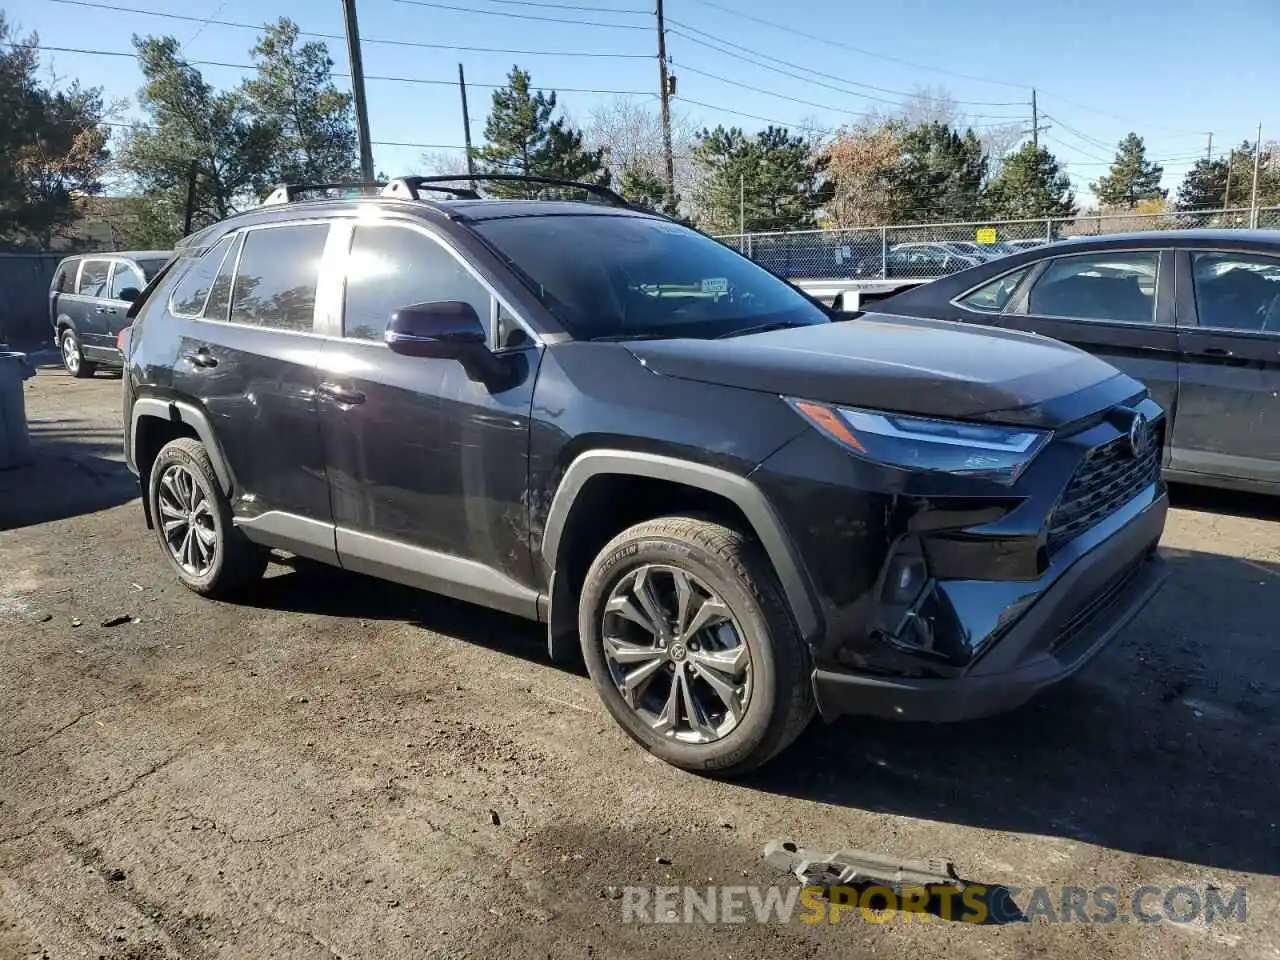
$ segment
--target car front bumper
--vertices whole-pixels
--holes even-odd
[[[812,680],[819,711],[827,720],[846,713],[913,721],[946,722],[974,719],[1010,710],[1026,702],[1038,692],[1076,673],[1150,601],[1168,575],[1156,550],[1169,504],[1163,492],[1059,574],[1037,595],[1002,610],[1001,620],[1013,618],[962,675],[947,677],[903,677],[821,668],[813,672]]]

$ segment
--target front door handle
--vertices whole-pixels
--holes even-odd
[[[1231,357],[1234,355],[1232,351],[1226,348],[1218,347],[1208,347],[1203,351],[1207,356],[1218,357]]]
[[[319,389],[322,394],[340,403],[350,405],[357,405],[363,403],[366,398],[364,393],[354,389],[346,388],[334,383],[326,382],[320,384]]]
[[[188,361],[197,367],[204,368],[210,368],[218,366],[218,360],[211,355],[208,350],[203,348],[195,353],[189,353],[184,355],[184,359]]]

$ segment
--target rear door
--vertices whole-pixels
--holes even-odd
[[[64,313],[68,316],[76,330],[82,346],[89,348],[91,353],[110,345],[114,348],[114,339],[109,336],[103,299],[107,293],[112,263],[109,258],[89,258],[82,259],[74,294],[60,297]]]
[[[316,360],[324,343],[316,328],[320,270],[331,226],[327,221],[296,221],[248,228],[220,241],[176,286],[168,307],[181,331],[173,373],[173,390],[204,409],[235,479],[237,524],[264,532],[296,553],[333,560],[332,519],[316,409]]]
[[[1169,413],[1174,409],[1178,377],[1179,342],[1173,319],[1174,262],[1172,250],[1141,249],[1095,252],[1056,257],[1041,262],[1021,286],[1001,318],[1001,325],[1042,334],[1071,344],[1096,355],[1148,386],[1153,398]]]
[[[1172,467],[1177,470],[1251,482],[1280,483],[1280,257],[1245,251],[1179,251],[1179,295],[1177,316],[1183,355],[1179,370],[1179,405],[1173,433]]]

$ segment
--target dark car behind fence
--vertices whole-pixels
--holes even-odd
[[[53,275],[64,254],[53,252],[36,253],[0,253],[0,341],[24,346],[51,340],[52,335],[49,323],[49,290]]]

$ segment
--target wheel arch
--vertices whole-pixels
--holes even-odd
[[[182,401],[145,397],[134,400],[130,415],[128,460],[130,465],[145,485],[151,464],[164,444],[175,438],[185,436],[199,440],[206,449],[222,492],[230,498],[235,490],[235,480],[207,415],[196,406]]]
[[[549,585],[547,615],[549,652],[554,660],[567,654],[577,625],[576,593],[585,570],[600,548],[623,528],[667,511],[666,505],[741,523],[761,544],[773,568],[801,635],[811,640],[821,629],[821,617],[806,570],[778,515],[758,487],[747,478],[716,467],[651,453],[617,450],[586,451],[569,464],[557,488],[543,526],[540,554]],[[611,503],[608,494],[624,492],[630,509],[614,510],[605,524],[594,522]],[[629,495],[638,485],[643,493],[638,499]],[[647,503],[655,504],[656,509],[644,509]]]

